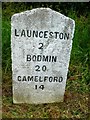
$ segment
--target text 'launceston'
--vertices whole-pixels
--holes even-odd
[[[48,31],[42,31],[32,30],[28,30],[24,29],[26,30],[22,29],[18,29],[20,30],[15,29],[15,36],[18,37],[27,37],[31,38],[29,37],[38,38],[48,38],[61,39],[65,39],[63,40],[67,39],[68,40],[70,36],[69,37],[69,33],[68,33],[63,32],[65,33],[61,32],[54,31],[56,32]]]

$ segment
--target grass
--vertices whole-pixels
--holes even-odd
[[[88,117],[88,91],[83,89],[83,91],[80,91],[80,85],[78,81],[79,80],[72,80],[68,79],[67,84],[66,90],[64,98],[64,102],[62,103],[45,104],[39,105],[34,105],[22,104],[16,105],[18,104],[13,104],[12,97],[12,84],[11,75],[10,73],[8,74],[3,75],[3,81],[4,79],[3,88],[3,118],[60,118],[64,119],[69,118],[84,118]],[[83,86],[87,87],[86,85]]]
[[[10,43],[11,35],[10,16],[16,12],[17,10],[18,13],[18,11],[15,7],[15,11],[12,10],[14,9],[7,8],[7,11],[3,10],[2,29],[2,60],[3,72],[2,70],[3,76],[3,80],[2,89],[3,95],[2,93],[3,106],[2,110],[3,114],[3,118],[60,118],[64,119],[68,118],[69,119],[71,118],[89,120],[88,116],[89,114],[88,106],[89,92],[89,86],[90,74],[89,70],[90,64],[90,34],[89,36],[90,30],[90,15],[89,15],[86,17],[85,15],[78,17],[76,13],[77,12],[70,11],[68,14],[68,16],[75,20],[76,25],[75,29],[75,33],[73,41],[73,46],[72,50],[70,63],[69,67],[68,76],[66,87],[66,90],[64,98],[64,102],[60,103],[46,104],[39,105],[19,104],[13,104],[12,95],[12,80],[11,61],[11,48]],[[10,13],[10,15],[8,14],[7,16],[7,13]],[[22,12],[23,10],[23,9],[21,10]],[[20,12],[20,8],[19,11]]]
[[[10,42],[11,38],[10,34],[11,36],[11,30],[10,25],[11,27],[10,22],[11,21],[3,20],[2,23],[2,50],[3,54],[2,55],[3,61],[2,61],[4,72],[7,73],[5,72],[12,70],[10,69],[11,67],[11,49],[10,45],[11,43]]]

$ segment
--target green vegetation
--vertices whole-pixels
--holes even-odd
[[[89,4],[87,3],[3,3],[2,16],[2,56],[3,76],[3,118],[58,118],[62,119],[71,118],[89,120],[88,115],[89,114],[88,107],[89,92],[90,68],[90,34],[89,36],[90,30],[90,17]],[[30,10],[39,7],[49,7],[75,20],[76,25],[75,28],[75,32],[73,42],[73,46],[72,50],[70,63],[67,82],[65,95],[63,103],[57,103],[49,104],[37,105],[19,104],[17,105],[12,103],[12,80],[11,59],[11,45],[10,47],[11,41],[11,16],[15,13],[21,12],[26,10]]]

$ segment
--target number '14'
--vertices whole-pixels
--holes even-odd
[[[39,85],[41,86],[35,85],[35,89],[42,89],[43,90],[44,89],[44,85]]]

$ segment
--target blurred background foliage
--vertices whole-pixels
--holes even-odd
[[[73,42],[73,46],[72,50],[71,59],[70,63],[77,66],[77,65],[81,65],[81,67],[86,67],[87,74],[88,72],[89,73],[90,66],[90,34],[89,36],[90,30],[90,4],[88,3],[70,3],[58,2],[54,3],[50,2],[48,3],[34,2],[27,3],[29,2],[23,2],[16,3],[18,2],[4,3],[6,2],[2,3],[2,48],[3,56],[2,54],[3,62],[2,60],[3,65],[3,69],[6,74],[7,71],[11,71],[11,48],[10,44],[11,38],[11,16],[16,13],[22,12],[28,10],[30,10],[34,8],[41,7],[48,7],[56,11],[60,12],[65,15],[69,17],[70,17],[75,20],[75,32]],[[89,82],[88,77],[86,77],[86,81]],[[90,75],[88,74],[88,76]]]

